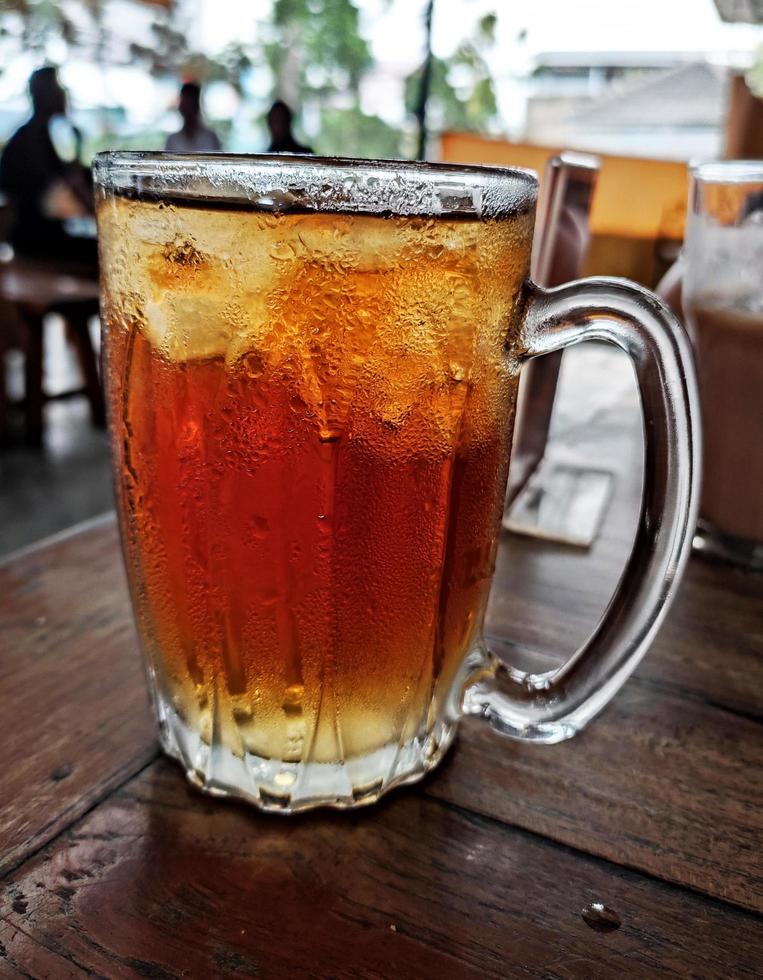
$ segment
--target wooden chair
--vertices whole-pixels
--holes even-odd
[[[0,263],[0,299],[15,310],[25,357],[25,391],[21,406],[24,410],[26,442],[37,447],[43,443],[43,409],[46,402],[84,395],[89,399],[92,422],[101,428],[105,422],[105,411],[96,357],[87,322],[98,313],[99,284],[95,278],[79,269],[55,262],[34,261],[11,258]],[[47,395],[43,385],[45,318],[49,313],[58,313],[64,320],[68,336],[74,346],[83,380],[82,387]],[[0,410],[0,426],[3,422],[3,410],[9,404],[4,392],[0,390],[4,408]]]
[[[0,447],[5,443],[7,435],[7,403],[5,358],[8,351],[18,345],[19,330],[17,313],[14,304],[8,302],[0,296]],[[4,261],[13,255],[10,246],[6,244],[12,220],[12,213],[6,198],[0,192],[0,261]]]
[[[590,236],[590,212],[599,169],[598,158],[586,154],[563,153],[548,160],[541,187],[531,274],[534,281],[543,286],[552,287],[578,277],[584,263]],[[562,357],[560,351],[530,361],[524,368],[520,385],[507,496],[507,503],[513,500],[542,461],[546,445]]]

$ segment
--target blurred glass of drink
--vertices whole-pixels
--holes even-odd
[[[748,567],[763,568],[763,275],[763,161],[704,162],[693,167],[690,206],[685,253],[683,305],[696,353],[704,431],[703,482],[697,543],[701,549]]]

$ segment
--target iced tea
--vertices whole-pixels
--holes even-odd
[[[531,213],[495,220],[259,211],[196,201],[163,202],[114,196],[100,203],[108,391],[124,543],[142,637],[164,706],[207,743],[218,742],[237,757],[334,763],[428,735],[444,707],[460,665],[479,636],[493,566],[505,485],[518,373],[506,346],[520,314],[520,289],[528,271]]]

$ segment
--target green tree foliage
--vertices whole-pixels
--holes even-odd
[[[369,43],[361,34],[358,8],[353,0],[275,0],[270,18],[260,25],[262,56],[272,75],[271,95],[289,102],[298,112],[307,107],[318,120],[318,134],[312,142],[320,153],[363,156],[398,156],[400,152],[400,133],[381,118],[364,112],[361,105],[361,83],[375,64]]]
[[[321,129],[315,141],[315,150],[322,154],[360,157],[393,158],[400,154],[400,131],[377,116],[363,113],[358,106],[348,108],[325,108],[321,115]]]
[[[106,25],[105,10],[108,0],[72,0],[66,5],[50,0],[3,0],[2,12],[19,18],[22,29],[17,42],[21,49],[43,53],[50,38],[62,39],[67,46],[98,61],[107,60],[111,63],[140,63],[155,77],[186,75],[195,77],[202,81],[225,80],[241,92],[243,75],[252,67],[250,55],[242,44],[232,43],[212,57],[194,50],[188,44],[191,11],[180,5],[171,5],[166,8],[157,7],[152,11],[151,38],[149,43],[130,42],[129,38],[114,37]],[[7,27],[0,21],[0,36],[9,34]]]
[[[421,67],[405,81],[405,108],[411,115],[408,126],[396,127],[363,109],[362,84],[374,67],[372,47],[361,32],[359,0],[273,0],[268,18],[258,25],[258,40],[252,45],[233,43],[213,54],[200,52],[188,46],[194,6],[179,2],[166,8],[152,8],[151,41],[112,36],[105,12],[109,0],[71,0],[65,5],[52,0],[0,0],[4,11],[0,21],[0,41],[13,17],[15,42],[21,49],[43,53],[50,38],[62,38],[70,48],[101,62],[143,65],[155,78],[193,76],[202,81],[227,81],[242,95],[251,73],[270,72],[272,97],[281,97],[306,116],[317,121],[317,136],[309,136],[318,151],[331,154],[396,157],[412,146],[413,112],[419,96]],[[496,98],[485,55],[493,41],[496,17],[492,14],[482,17],[475,32],[448,57],[433,57],[428,104],[429,128],[483,129],[496,118]],[[445,0],[435,0],[434,16],[447,16]],[[241,4],[241,16],[251,16],[248,5]]]
[[[432,61],[428,107],[431,128],[440,129],[480,130],[489,126],[497,115],[497,106],[493,82],[485,57],[486,50],[493,45],[497,18],[495,14],[486,14],[479,21],[474,35],[466,40],[448,57],[434,57]],[[405,79],[405,105],[408,112],[413,113],[419,96],[422,68],[420,67]]]
[[[2,0],[2,14],[15,15],[20,19],[21,31],[18,41],[21,49],[41,53],[50,37],[58,37],[68,45],[75,46],[81,42],[83,24],[88,36],[88,43],[96,49],[102,44],[104,35],[102,24],[102,0],[80,0],[76,10],[65,8],[54,0]],[[0,34],[5,35],[9,33],[6,25],[1,25]]]
[[[178,30],[170,24],[159,23],[152,26],[152,33],[157,37],[157,43],[150,45],[130,44],[131,56],[144,64],[152,75],[160,78],[170,76],[186,76],[202,82],[223,81],[229,82],[240,95],[243,90],[243,78],[252,66],[251,57],[243,45],[236,43],[230,44],[212,56],[189,49],[184,32]]]
[[[748,71],[746,75],[746,82],[752,93],[759,98],[763,97],[763,44],[755,51],[755,61],[752,67]]]
[[[352,0],[274,0],[271,17],[262,27],[265,38],[263,53],[273,76],[275,95],[295,93],[300,100],[314,96],[322,97],[338,91],[349,91],[357,100],[361,78],[373,65],[373,58],[367,41],[360,35],[358,10]]]

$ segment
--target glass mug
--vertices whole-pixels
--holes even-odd
[[[374,801],[391,787],[417,780],[443,758],[463,712],[482,715],[501,733],[551,743],[572,736],[612,697],[641,658],[660,625],[688,555],[695,520],[697,458],[696,393],[689,343],[680,325],[650,292],[617,280],[590,280],[544,292],[528,281],[537,180],[521,170],[292,157],[178,156],[111,152],[95,159],[107,387],[119,514],[128,575],[163,747],[181,762],[192,781],[209,792],[243,797],[264,809],[292,812],[320,805],[347,807]],[[488,651],[482,633],[500,526],[519,373],[526,360],[590,338],[610,341],[629,351],[638,377],[647,432],[645,491],[635,546],[608,610],[585,646],[557,671],[522,675]]]
[[[763,161],[727,161],[702,163],[693,167],[685,248],[682,303],[696,355],[705,444],[700,515],[697,543],[699,549],[751,568],[763,569],[763,275]]]

